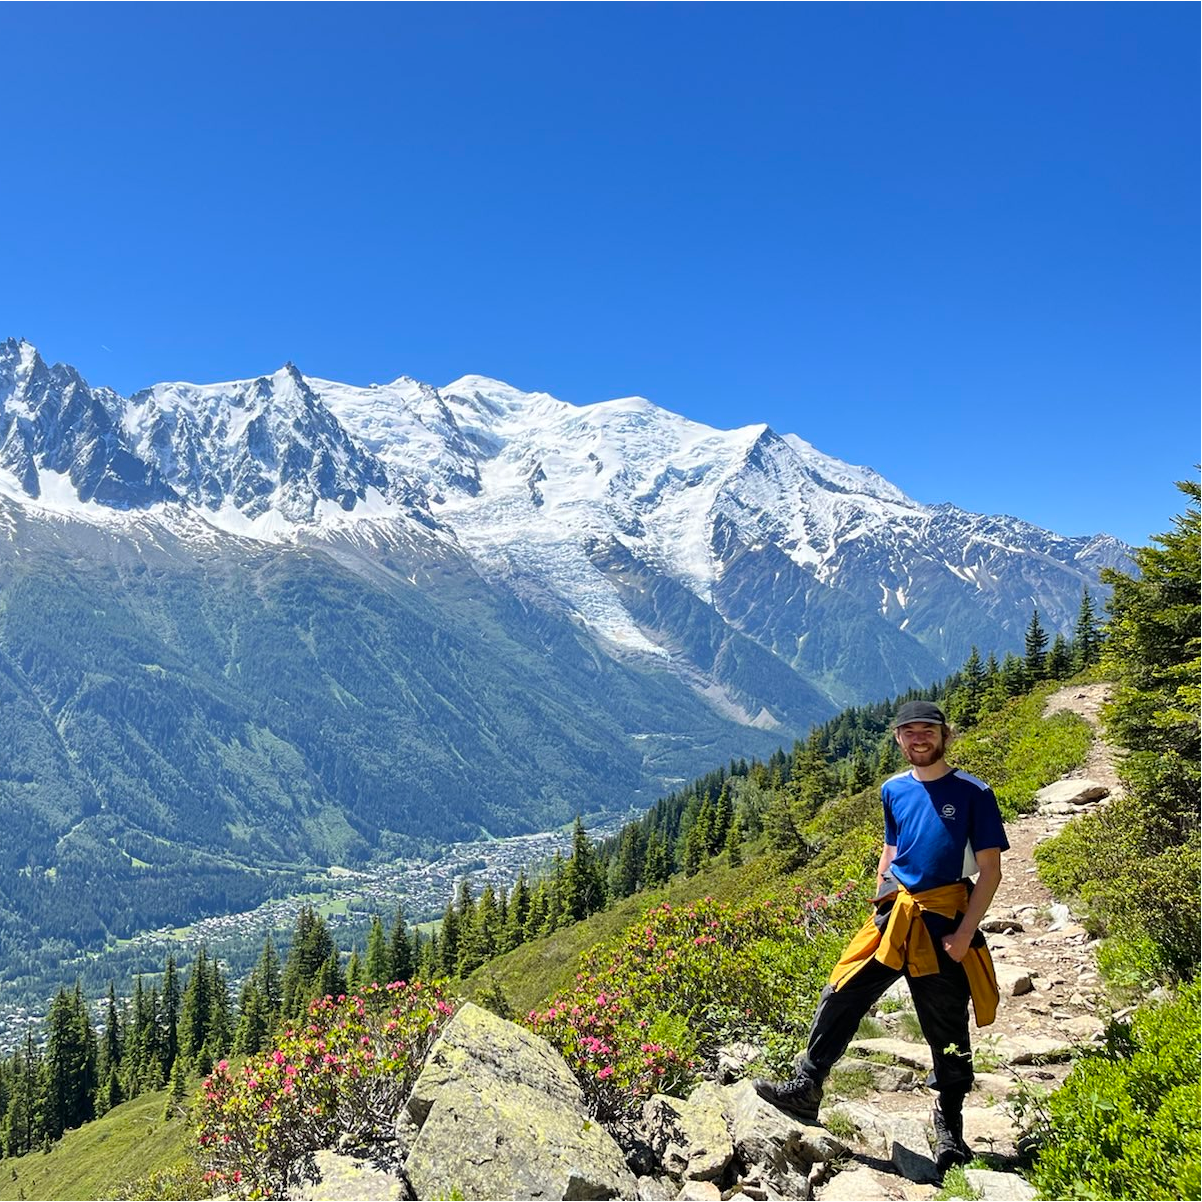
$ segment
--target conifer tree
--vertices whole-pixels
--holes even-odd
[[[114,983],[110,980],[107,997],[104,1034],[99,1047],[98,1056],[98,1077],[103,1087],[111,1071],[119,1071],[121,1065],[123,1036],[121,1020],[116,997]]]
[[[546,881],[541,881],[534,888],[531,893],[525,930],[525,937],[524,941],[528,942],[541,937],[547,914],[547,885]]]
[[[1189,500],[1185,513],[1176,517],[1173,530],[1153,537],[1154,546],[1138,548],[1134,555],[1138,577],[1106,568],[1102,579],[1112,587],[1103,664],[1117,682],[1113,701],[1102,714],[1108,734],[1128,750],[1119,770],[1127,793],[1090,819],[1105,829],[1096,849],[1097,858],[1110,869],[1093,900],[1114,931],[1127,938],[1148,936],[1154,940],[1169,971],[1185,980],[1198,972],[1200,936],[1198,801],[1200,789],[1200,627],[1202,623],[1202,547],[1199,506],[1202,488],[1193,480],[1177,484]]]
[[[352,950],[345,973],[347,992],[357,993],[369,982],[365,981],[365,970],[356,945]]]
[[[185,1102],[187,1094],[187,1077],[182,1058],[177,1058],[173,1066],[169,1086],[169,1095],[165,1107],[164,1118],[168,1120],[181,1116],[185,1113]]]
[[[317,998],[331,997],[335,998],[347,994],[347,979],[342,969],[339,954],[336,947],[320,968],[313,986],[313,996]]]
[[[413,945],[408,934],[402,907],[398,904],[388,941],[389,961],[387,976],[389,982],[400,980],[408,982],[414,975],[415,961]]]
[[[834,775],[829,768],[818,731],[814,728],[805,742],[795,741],[791,765],[789,791],[797,813],[804,818],[812,817],[822,805],[835,795],[836,785]]]
[[[706,845],[706,825],[697,822],[689,828],[684,838],[684,843],[682,855],[682,867],[687,877],[695,876],[707,858]]]
[[[992,650],[986,663],[985,676],[985,685],[981,708],[977,720],[989,714],[996,713],[1004,707],[1010,697],[1006,677]]]
[[[1006,694],[1008,698],[1020,696],[1027,691],[1031,683],[1024,661],[1012,653],[1007,653],[1004,658],[1000,672]]]
[[[182,998],[180,1011],[179,1038],[180,1055],[191,1069],[196,1070],[208,1034],[212,1005],[210,994],[212,984],[207,947],[203,942],[198,948],[192,964]]]
[[[502,932],[501,951],[512,951],[526,940],[526,928],[532,899],[524,868],[519,870],[519,874],[509,896],[505,920]]]
[[[244,982],[239,999],[239,1016],[233,1039],[233,1050],[236,1055],[251,1055],[263,1049],[272,1030],[267,1017],[265,1001],[258,980],[258,975],[255,971]],[[182,1064],[182,1057],[176,1062]]]
[[[459,946],[459,937],[461,922],[460,914],[453,901],[449,900],[439,929],[436,966],[436,974],[444,976],[453,976],[457,970]]]
[[[52,1003],[47,1018],[47,1033],[43,1064],[45,1084],[42,1118],[42,1135],[53,1141],[59,1139],[65,1130],[78,1126],[94,1117],[94,1094],[96,1083],[96,1045],[81,989],[78,983],[73,995],[61,988]]]
[[[643,879],[645,887],[652,888],[666,883],[671,875],[671,865],[666,845],[658,832],[652,831],[648,838],[643,871]]]
[[[372,917],[367,943],[363,975],[365,984],[375,983],[382,986],[398,978],[391,975],[391,957],[382,921],[379,915],[375,913]],[[348,968],[348,984],[351,975]]]
[[[948,700],[948,715],[954,725],[961,726],[975,725],[981,714],[985,697],[987,673],[977,648],[974,644],[968,658],[959,673],[959,683],[953,690]]]
[[[1064,680],[1072,673],[1072,660],[1070,646],[1064,635],[1058,632],[1054,638],[1046,659],[1045,668],[1047,677],[1052,680]]]
[[[857,745],[852,754],[848,769],[848,789],[849,795],[853,795],[870,786],[873,782],[872,770],[867,757],[861,747]]]
[[[736,812],[729,826],[725,843],[725,850],[727,854],[729,866],[734,869],[742,865],[742,853],[743,833],[742,820],[740,814]]]
[[[777,791],[772,798],[765,819],[765,828],[771,848],[780,853],[786,868],[800,867],[806,857],[806,847],[797,825],[789,799],[783,791]]]
[[[610,875],[610,892],[615,897],[627,897],[636,892],[640,885],[646,853],[646,835],[641,823],[628,823],[622,830]]]
[[[1035,606],[1024,640],[1025,652],[1024,666],[1027,680],[1033,685],[1046,677],[1046,650],[1048,643],[1048,635],[1040,623],[1038,610]]]
[[[1086,587],[1083,593],[1072,642],[1072,671],[1079,672],[1097,663],[1101,657],[1103,642],[1090,593]]]
[[[268,934],[254,972],[261,998],[264,1018],[267,1025],[267,1035],[271,1034],[279,1020],[283,1007],[283,992],[281,963],[270,934]]]
[[[174,953],[169,953],[166,960],[162,993],[160,1000],[163,1036],[162,1061],[164,1073],[169,1073],[177,1057],[179,1045],[178,1026],[181,1001],[181,990]]]
[[[604,901],[604,883],[593,845],[578,815],[574,825],[571,856],[563,866],[561,882],[563,913],[565,922],[579,921],[602,908]]]
[[[292,1018],[303,1012],[309,1000],[317,995],[317,980],[332,954],[336,955],[337,949],[324,921],[311,906],[304,906],[299,913],[293,939],[282,973],[282,1013]]]

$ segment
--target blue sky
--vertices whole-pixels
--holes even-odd
[[[1180,498],[1173,486],[1198,461],[1198,9],[1191,4],[230,5],[5,5],[3,17],[0,328],[124,393],[162,379],[221,380],[262,374],[291,359],[306,373],[365,384],[407,374],[438,384],[475,371],[582,404],[632,393],[722,428],[764,420],[850,462],[869,464],[919,500],[1016,515],[1069,535],[1104,530],[1137,543],[1170,526]]]

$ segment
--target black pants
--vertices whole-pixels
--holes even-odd
[[[922,1031],[932,1053],[934,1068],[926,1083],[951,1102],[962,1099],[972,1087],[973,1077],[968,1021],[969,989],[965,968],[946,954],[937,938],[935,942],[939,973],[915,977],[871,959],[837,991],[829,985],[823,990],[812,1025],[802,1072],[821,1083],[844,1052],[864,1017],[890,985],[906,975]]]

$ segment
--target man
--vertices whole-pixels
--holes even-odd
[[[1001,879],[1001,853],[1009,847],[994,794],[986,784],[946,763],[945,755],[951,732],[941,709],[929,700],[902,704],[894,720],[894,736],[911,768],[887,781],[882,789],[885,835],[878,867],[874,914],[848,946],[821,995],[797,1078],[782,1082],[757,1080],[754,1087],[762,1098],[804,1122],[816,1122],[825,1077],[846,1049],[862,1019],[889,986],[904,974],[935,1065],[927,1083],[938,1092],[933,1112],[938,1172],[972,1159],[963,1137],[963,1103],[973,1081],[967,1010],[971,997],[978,1027],[988,1025],[995,1017],[998,994],[992,963],[979,927]]]

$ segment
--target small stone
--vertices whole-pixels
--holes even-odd
[[[864,1199],[885,1197],[884,1184],[879,1176],[866,1167],[860,1166],[836,1174],[818,1192],[818,1197],[824,1202],[860,1202]]]
[[[670,1180],[646,1176],[638,1178],[636,1196],[640,1202],[671,1202],[677,1195],[677,1187]]]
[[[1021,967],[1006,964],[997,966],[996,973],[1000,992],[1003,997],[1017,997],[1032,992],[1034,987],[1029,970]]]
[[[1039,789],[1035,795],[1035,801],[1041,805],[1047,804],[1064,803],[1077,807],[1101,800],[1109,796],[1110,790],[1098,782],[1086,779],[1064,779]]]
[[[1019,1175],[979,1169],[965,1169],[965,1176],[973,1190],[978,1196],[991,1202],[1032,1202],[1038,1195],[1036,1189]]]
[[[1022,932],[1024,928],[1021,922],[1014,918],[995,917],[985,919],[980,925],[980,929],[987,933],[1000,933],[1011,934],[1017,932]]]
[[[721,1202],[721,1191],[717,1185],[708,1181],[690,1181],[685,1182],[680,1192],[677,1196],[677,1202]]]

